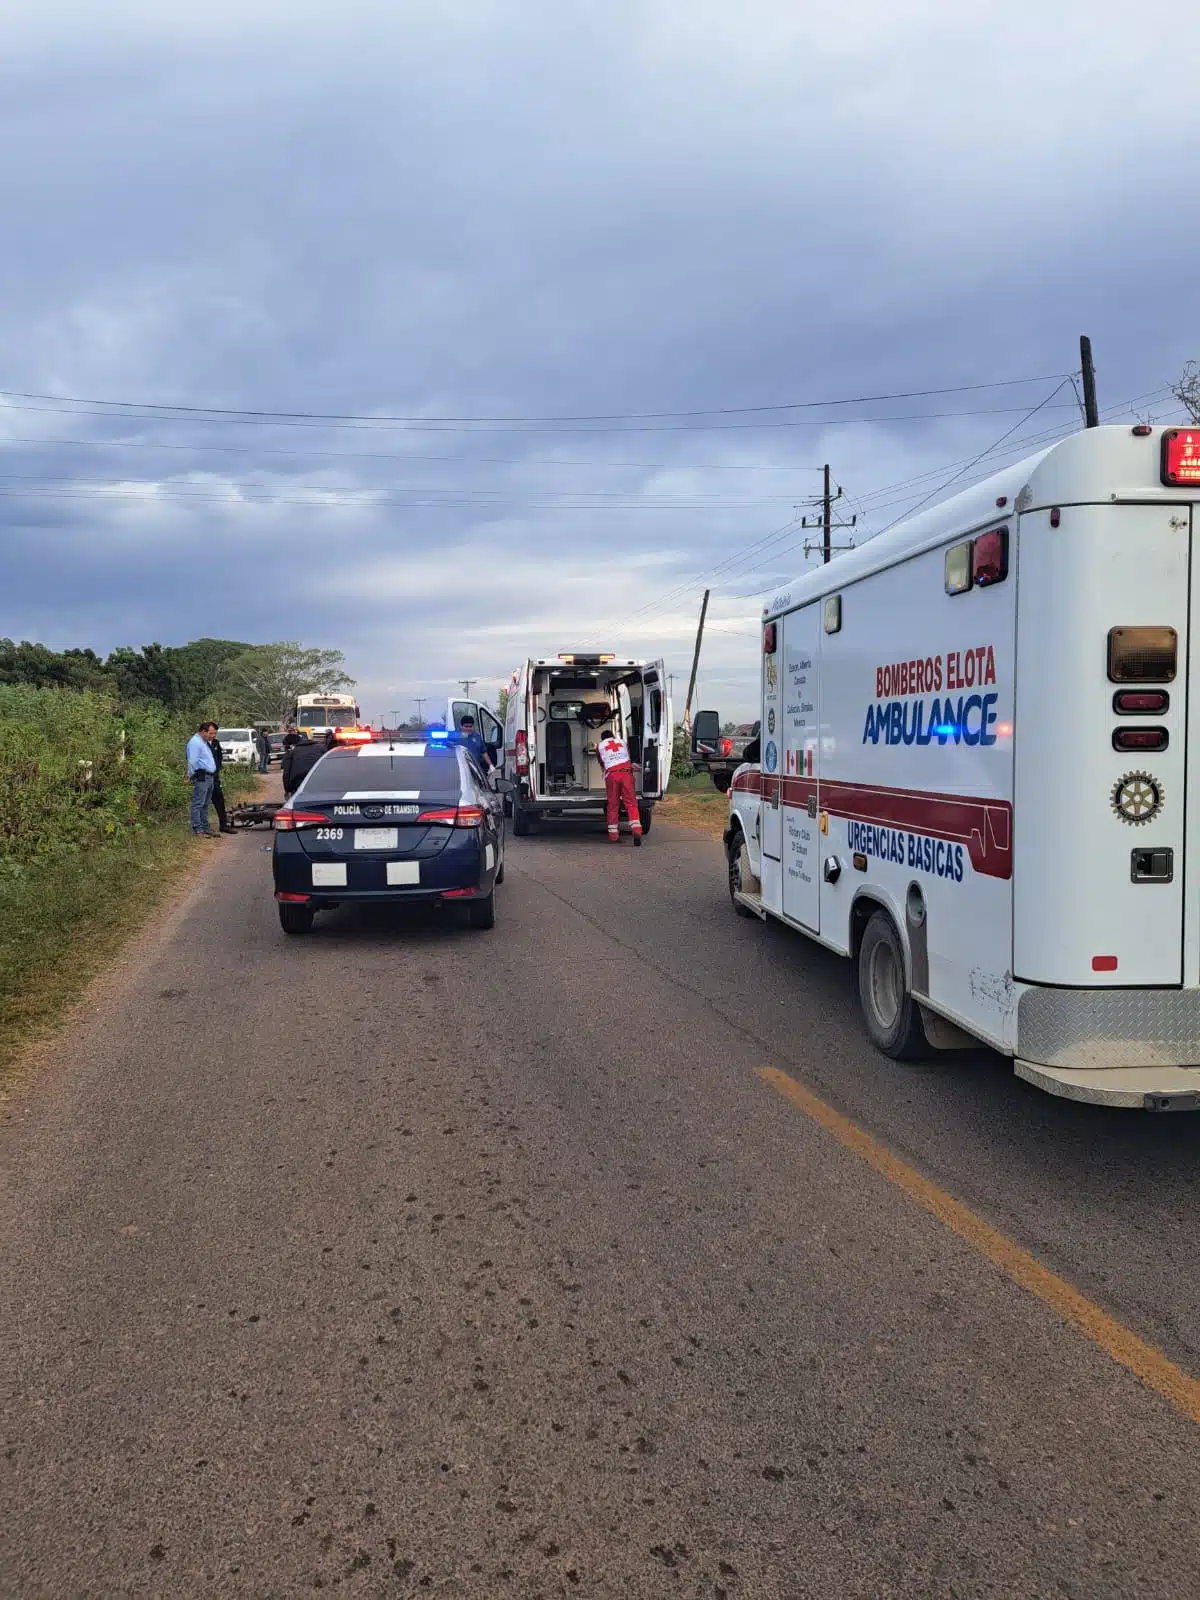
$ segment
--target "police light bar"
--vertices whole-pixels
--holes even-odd
[[[586,666],[595,666],[612,663],[616,659],[615,654],[594,654],[560,653],[558,659],[567,664]]]
[[[1174,487],[1200,485],[1200,428],[1167,430],[1162,437],[1161,480],[1165,486]]]
[[[450,737],[448,731],[444,730],[430,730],[427,736],[431,741],[445,740]]]

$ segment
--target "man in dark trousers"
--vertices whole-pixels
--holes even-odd
[[[208,727],[212,735],[210,747],[215,763],[215,772],[211,800],[217,814],[220,831],[227,834],[234,832],[233,825],[229,822],[225,798],[222,786],[221,777],[223,762],[223,752],[216,735],[217,728],[215,723],[209,723]]]

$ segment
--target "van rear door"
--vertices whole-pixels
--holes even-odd
[[[665,661],[661,660],[649,664],[642,670],[643,704],[642,797],[647,800],[661,798],[666,790],[670,774],[673,732],[670,700],[666,691]]]

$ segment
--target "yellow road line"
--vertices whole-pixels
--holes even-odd
[[[864,1131],[781,1070],[760,1067],[758,1077],[970,1245],[996,1267],[1070,1323],[1107,1354],[1196,1423],[1200,1423],[1200,1382],[1105,1312],[1027,1252],[893,1154]]]

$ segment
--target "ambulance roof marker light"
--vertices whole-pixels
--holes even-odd
[[[1151,424],[1140,423],[1133,426],[1131,430],[1133,436],[1138,437],[1146,437],[1151,435],[1153,430]]]

